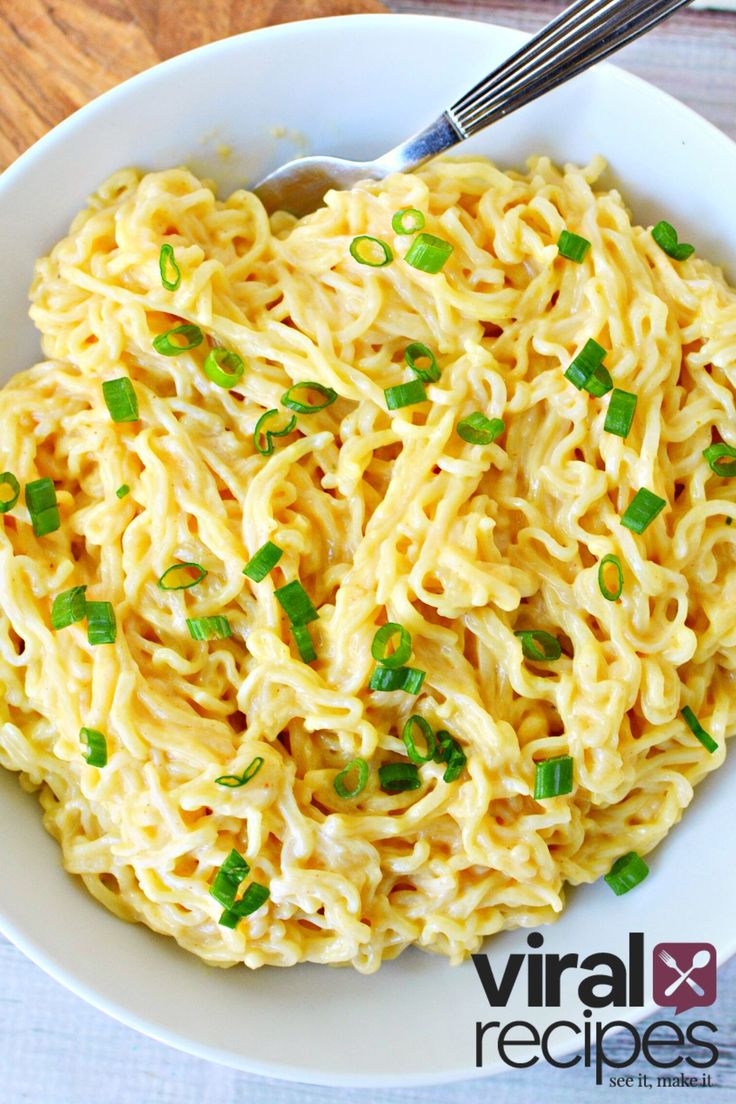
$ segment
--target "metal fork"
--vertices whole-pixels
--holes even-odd
[[[364,179],[380,179],[394,172],[409,172],[585,70],[657,25],[692,0],[576,0],[527,43],[422,130],[374,161],[359,162],[333,157],[312,156],[293,160],[264,178],[254,189],[268,211],[286,210],[300,217],[319,207],[328,189],[348,189]]]

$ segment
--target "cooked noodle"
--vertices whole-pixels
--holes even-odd
[[[629,215],[617,191],[594,191],[603,162],[563,171],[536,157],[527,175],[502,172],[484,159],[436,162],[423,171],[328,197],[326,207],[300,222],[281,214],[269,221],[256,197],[240,190],[223,203],[189,171],[119,172],[106,183],[35,273],[31,310],[48,360],[15,376],[0,394],[0,465],[21,481],[52,477],[62,517],[59,531],[35,538],[23,502],[0,519],[0,761],[41,797],[45,825],[62,846],[65,864],[109,910],[167,934],[214,965],[288,965],[305,960],[374,970],[412,943],[460,961],[494,931],[552,921],[562,910],[565,883],[592,882],[625,852],[649,853],[679,819],[698,781],[721,764],[736,717],[736,525],[736,482],[713,474],[701,453],[715,439],[736,445],[736,296],[713,265],[697,257],[673,262]],[[444,763],[422,765],[420,789],[391,795],[379,789],[377,766],[407,759],[401,729],[412,713],[451,733],[468,757],[460,779],[443,782]],[[639,395],[634,425],[626,441],[602,429],[608,401],[575,389],[563,375],[573,356],[591,336],[604,346],[614,385]],[[401,623],[412,635],[412,665],[427,672],[420,694],[368,691],[373,634],[386,620]],[[255,422],[294,383],[305,379],[335,389],[338,402],[306,417],[264,457],[252,445]],[[214,385],[201,370],[207,346],[167,358],[151,348],[154,336],[184,320],[242,357],[247,371],[231,391]],[[209,892],[215,873],[234,847],[271,898],[232,931],[218,923],[222,908]],[[112,601],[119,627],[115,644],[91,646],[83,621],[54,632],[49,623],[53,597],[83,583],[89,600]],[[401,258],[412,238],[393,234],[391,214],[406,206],[425,212],[428,231],[455,245],[451,260],[437,276],[415,270]],[[382,390],[410,379],[403,352],[409,341],[423,342],[436,353],[442,377],[427,387],[430,401],[388,413]],[[309,666],[300,659],[273,588],[298,578],[320,612],[311,628],[318,659]],[[534,800],[535,762],[570,753],[575,785],[570,795]],[[141,406],[139,422],[115,424],[102,400],[101,381],[130,376]],[[640,536],[621,526],[621,516],[640,486],[665,498],[668,507]],[[505,421],[506,432],[490,446],[467,444],[455,432],[458,419],[476,410]],[[557,663],[530,663],[514,630],[545,629],[564,643]],[[359,233],[388,241],[396,259],[381,269],[355,263],[348,246]],[[177,560],[201,563],[208,576],[191,590],[163,591],[156,581]],[[336,773],[358,755],[370,763],[369,784],[354,800],[337,796]],[[606,601],[598,586],[598,563],[608,553],[620,557],[626,585],[618,602]],[[233,636],[204,643],[190,639],[185,618],[223,614]],[[269,539],[285,551],[268,578],[253,584],[242,566]],[[81,725],[104,731],[110,755],[106,768],[87,765],[79,745]],[[565,227],[593,243],[581,265],[559,257],[556,242]],[[162,287],[158,252],[170,242],[183,277],[176,292]],[[679,716],[688,704],[719,745],[710,755]],[[265,765],[247,785],[232,790],[215,782],[224,773],[240,774],[259,755]]]

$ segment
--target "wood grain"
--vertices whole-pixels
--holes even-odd
[[[132,75],[181,52],[218,39],[269,24],[323,16],[387,11],[381,0],[159,0],[0,0],[0,170],[44,133],[86,102]]]

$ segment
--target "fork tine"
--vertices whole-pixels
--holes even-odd
[[[509,75],[495,87],[496,73],[487,79],[471,104],[465,96],[463,109],[451,108],[448,113],[462,135],[468,136],[531,101],[557,85],[565,82],[645,32],[691,0],[615,0],[614,4],[597,5],[597,13],[588,10],[585,19],[567,27],[559,50],[557,40],[547,46],[535,62],[526,61],[516,74]]]

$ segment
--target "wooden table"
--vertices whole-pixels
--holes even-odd
[[[367,1091],[334,1090],[290,1085],[241,1074],[181,1054],[121,1026],[66,992],[0,937],[0,1100],[5,1104],[265,1104],[477,1104],[524,1104],[544,1100],[546,1104],[583,1104],[615,1098],[637,1103],[645,1097],[657,1104],[684,1104],[693,1098],[691,1090],[658,1088],[652,1097],[638,1089],[594,1088],[590,1072],[579,1068],[557,1071],[545,1066],[480,1081],[430,1089]],[[363,11],[427,12],[492,20],[533,31],[561,6],[553,0],[386,0],[295,0],[31,0],[0,0],[0,169],[74,109],[126,77],[182,50],[256,26],[307,16]],[[673,93],[736,138],[736,14],[687,11],[619,55],[616,61]],[[700,1100],[712,1104],[732,1101],[736,1082],[736,963],[735,959],[719,973],[719,999],[706,1016],[718,1026],[722,1057],[713,1072],[713,1087]],[[625,1073],[651,1073],[651,1067],[638,1061]],[[679,1017],[686,1024],[695,1012]]]

